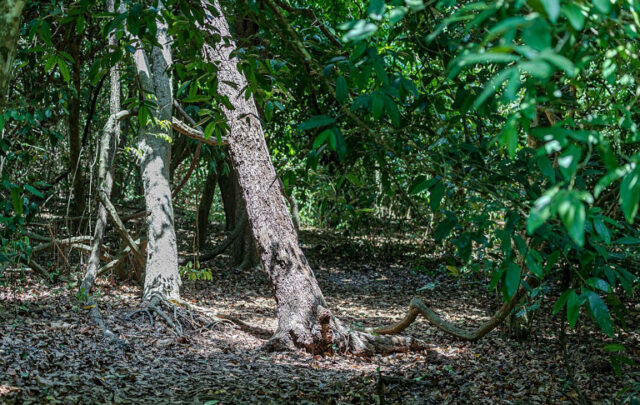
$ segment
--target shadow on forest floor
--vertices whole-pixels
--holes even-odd
[[[179,339],[159,321],[152,327],[142,316],[133,321],[122,319],[139,304],[140,289],[132,286],[116,286],[105,279],[99,283],[101,308],[108,325],[132,344],[133,350],[123,353],[105,343],[99,330],[87,321],[85,311],[78,307],[74,289],[63,286],[44,287],[25,280],[16,287],[0,287],[0,403],[232,403],[358,403],[367,404],[380,403],[379,393],[386,404],[461,403],[572,403],[577,396],[565,384],[566,374],[556,336],[557,320],[550,317],[550,308],[542,308],[529,341],[520,342],[503,337],[497,330],[475,344],[452,339],[420,320],[405,333],[426,342],[430,348],[421,352],[362,358],[347,356],[313,356],[303,353],[266,353],[258,350],[265,340],[223,323],[210,330],[191,331]],[[399,264],[352,259],[327,246],[341,246],[334,236],[323,235],[325,243],[306,244],[307,254],[332,311],[349,325],[374,326],[387,324],[403,316],[411,298],[417,294],[448,320],[470,328],[486,320],[498,304],[488,291],[450,277],[421,274]],[[275,303],[262,271],[227,269],[222,261],[212,267],[213,281],[184,282],[183,297],[215,311],[238,317],[250,325],[275,330]],[[616,379],[603,350],[604,341],[587,326],[570,335],[571,355],[584,393],[596,403],[618,403],[615,393],[639,375],[627,366],[623,379]],[[620,335],[637,361],[640,338],[637,332]],[[640,318],[636,303],[628,330],[639,331]],[[415,291],[429,283],[430,289]],[[314,238],[306,232],[302,239]],[[585,314],[580,323],[589,322]]]

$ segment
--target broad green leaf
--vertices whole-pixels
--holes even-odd
[[[385,7],[385,1],[383,0],[371,0],[369,4],[369,6],[367,10],[367,14],[372,18],[376,20],[380,20],[382,17],[384,13]]]
[[[527,233],[532,234],[552,216],[551,215],[550,204],[554,197],[558,192],[559,188],[555,187],[546,192],[534,202],[534,205],[530,211],[527,221]]]
[[[551,28],[547,21],[541,18],[536,18],[529,24],[524,27],[522,31],[522,36],[525,44],[534,49],[541,51],[551,47]]]
[[[59,57],[57,57],[57,64],[61,75],[65,81],[65,82],[69,83],[70,79],[70,75],[68,67],[66,64],[66,62],[63,58]]]
[[[510,262],[506,269],[504,274],[507,298],[510,299],[514,295],[518,288],[520,284],[521,278],[521,268],[515,262]]]
[[[593,0],[593,3],[596,8],[602,13],[607,14],[610,12],[612,4],[610,0]]]
[[[376,120],[381,118],[383,112],[384,106],[384,98],[380,95],[377,93],[373,93],[371,97],[372,109],[372,114],[373,116]]]
[[[205,139],[209,139],[213,133],[216,127],[216,123],[212,121],[213,122],[209,122],[205,128],[204,134],[205,138]]]
[[[274,105],[272,101],[268,101],[265,103],[264,110],[265,119],[268,123],[272,120],[274,111]]]
[[[370,23],[364,20],[358,20],[356,21],[352,21],[341,25],[339,28],[343,30],[349,30],[343,37],[344,42],[356,41],[360,41],[368,38],[374,34],[377,30],[378,26],[372,23]]]
[[[560,4],[559,0],[541,0],[543,6],[550,20],[555,23],[560,12]]]
[[[605,189],[615,181],[621,178],[631,171],[635,168],[635,163],[630,163],[610,171],[604,176],[599,180],[594,189],[594,196],[597,198],[604,189]]]
[[[574,290],[570,290],[567,299],[567,319],[569,324],[571,328],[575,327],[578,319],[580,306],[579,301],[578,295],[576,294]]]
[[[586,280],[585,283],[592,288],[600,290],[606,293],[610,293],[611,292],[611,288],[610,284],[606,281],[600,278],[594,277],[593,277]]]
[[[602,239],[605,243],[605,244],[609,245],[611,242],[611,236],[606,226],[602,220],[600,216],[594,218],[593,222],[594,228],[596,232]]]
[[[638,211],[638,207],[640,200],[640,168],[637,167],[625,176],[622,181],[620,187],[620,200],[623,212],[626,219],[629,223],[633,223],[635,217]]]
[[[298,125],[297,130],[303,131],[326,126],[333,124],[335,121],[334,119],[328,116],[324,115],[320,115],[316,116],[313,116],[306,121]]]
[[[605,333],[610,336],[613,336],[612,322],[608,307],[602,298],[596,293],[592,291],[587,290],[585,292],[590,309],[593,315],[601,329]]]
[[[573,292],[573,289],[568,289],[563,292],[563,293],[555,303],[552,311],[553,315],[557,314],[565,305],[571,292]]]
[[[30,185],[26,185],[25,184],[24,189],[37,197],[42,198],[44,198],[44,195],[38,190],[34,187]]]
[[[582,202],[577,200],[571,195],[567,195],[563,200],[559,202],[557,210],[560,217],[570,237],[578,246],[582,247],[584,244],[584,227],[586,215],[585,207]]]
[[[11,197],[13,208],[17,215],[22,215],[23,211],[23,205],[22,190],[18,187],[15,187],[11,188]]]
[[[562,8],[562,12],[567,18],[569,22],[575,30],[579,31],[583,29],[585,20],[585,16],[582,13],[581,9],[576,5],[572,3],[566,3]]]
[[[342,103],[347,100],[348,96],[348,87],[346,79],[342,76],[339,76],[336,80],[336,99],[341,103]]]
[[[430,190],[429,198],[429,202],[430,206],[433,211],[437,211],[440,207],[441,201],[445,193],[445,188],[442,181],[438,181]]]

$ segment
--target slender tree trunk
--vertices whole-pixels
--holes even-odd
[[[103,131],[100,144],[98,170],[98,192],[102,192],[110,198],[113,185],[114,162],[118,143],[121,135],[120,122],[116,117],[121,108],[121,92],[119,64],[115,64],[110,71],[110,115]],[[94,284],[100,264],[100,252],[107,222],[107,213],[103,204],[99,203],[91,250],[85,277],[81,286],[81,293],[90,294]],[[107,0],[107,9],[110,13],[115,11],[115,0]],[[117,47],[117,41],[113,33],[108,39],[109,47]]]
[[[230,231],[234,230],[246,211],[245,203],[242,197],[242,191],[238,181],[238,175],[231,162],[228,158],[224,160],[229,164],[229,172],[219,176],[219,182],[223,203],[223,207],[225,212],[226,230]],[[248,221],[243,226],[240,236],[234,239],[231,248],[231,265],[247,268],[253,267],[259,263],[259,259]],[[224,161],[219,166],[219,172],[222,172]]]
[[[208,232],[207,231],[209,223],[209,215],[213,201],[218,175],[215,167],[210,167],[205,183],[204,189],[202,195],[198,208],[197,217],[197,232],[198,250],[202,249],[206,241]]]
[[[147,94],[155,95],[158,108],[153,113],[155,119],[164,123],[141,130],[139,145],[142,155],[140,162],[143,182],[147,217],[147,257],[143,299],[148,300],[157,294],[166,298],[179,298],[179,289],[181,282],[178,270],[177,243],[174,225],[174,214],[172,205],[169,178],[170,148],[171,131],[170,124],[172,118],[173,102],[172,83],[167,71],[172,63],[170,40],[167,34],[167,23],[160,19],[157,24],[157,42],[161,47],[154,46],[151,52],[151,66],[143,48],[139,44],[134,55],[134,60],[143,91]],[[162,1],[158,7],[163,8]]]
[[[0,33],[0,110],[4,110],[4,102],[10,77],[14,59],[16,54],[16,46],[19,35],[22,11],[27,1],[13,0],[0,1]]]
[[[69,100],[68,105],[69,155],[70,153],[69,165],[72,181],[73,196],[72,215],[75,217],[81,217],[84,213],[86,205],[84,171],[81,162],[81,147],[80,118],[81,100],[80,102],[81,70],[80,38],[75,33],[75,25],[69,23],[68,50],[73,60],[71,76],[73,88],[72,95]],[[82,220],[75,221],[76,228],[81,226]]]
[[[268,346],[273,349],[301,347],[313,353],[321,353],[335,349],[353,349],[355,345],[361,348],[365,345],[350,339],[351,335],[330,312],[314,275],[298,243],[297,235],[278,184],[275,170],[271,161],[253,97],[245,98],[244,94],[237,94],[247,88],[247,81],[238,68],[236,60],[231,57],[236,45],[230,35],[228,25],[217,0],[208,3],[204,0],[205,8],[211,11],[207,17],[205,30],[223,37],[215,46],[205,46],[205,59],[218,65],[219,93],[227,97],[233,105],[232,111],[222,106],[230,127],[229,140],[230,157],[238,176],[238,180],[247,209],[248,220],[260,259],[274,290],[277,304],[278,327]]]

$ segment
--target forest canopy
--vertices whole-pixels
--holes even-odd
[[[212,323],[256,330],[245,321],[193,302],[189,283],[216,283],[216,268],[263,274],[275,301],[275,322],[263,349],[360,356],[425,349],[424,337],[411,337],[413,329],[435,328],[450,339],[476,342],[498,329],[515,340],[530,336],[535,317],[552,320],[565,355],[567,384],[581,404],[589,400],[576,380],[567,351],[567,335],[594,336],[629,400],[638,400],[638,310],[640,171],[640,3],[636,0],[550,0],[476,1],[435,0],[295,1],[290,0],[12,1],[0,1],[0,287],[9,292],[34,283],[44,289],[66,283],[82,317],[96,327],[105,343],[124,351],[132,345],[101,305],[106,284],[140,288],[128,322],[162,323],[178,337]],[[323,294],[325,284],[316,256],[396,263],[428,278],[428,283],[411,287],[408,312],[363,326],[350,323]],[[424,297],[438,294],[438,277],[472,284],[473,293],[494,301],[483,322],[462,324],[431,310]],[[314,249],[316,235],[328,232],[346,243]],[[396,294],[392,285],[381,296]]]

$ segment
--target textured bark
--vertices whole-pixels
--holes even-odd
[[[209,214],[212,206],[217,180],[218,176],[214,167],[211,167],[207,176],[198,209],[197,214],[197,233],[198,249],[200,250],[205,244],[207,237],[207,231],[209,223]]]
[[[22,11],[27,1],[5,0],[0,2],[0,32],[0,109],[4,109],[4,102],[6,95],[7,86],[9,81],[17,47],[16,46],[18,40]]]
[[[210,3],[205,1],[205,7],[209,10],[205,30],[223,37],[216,45],[204,47],[205,58],[218,66],[219,93],[229,99],[234,108],[230,110],[222,106],[230,128],[229,139],[230,158],[237,173],[253,238],[264,269],[274,290],[277,306],[278,327],[270,341],[268,346],[274,349],[301,347],[312,353],[321,353],[335,349],[356,350],[364,348],[364,343],[348,332],[340,322],[330,312],[314,275],[298,243],[297,235],[278,183],[276,173],[271,161],[253,97],[246,98],[242,92],[247,86],[247,82],[232,56],[235,46],[226,21],[216,0]]]
[[[110,69],[110,116],[104,128],[100,142],[97,189],[110,198],[113,185],[113,177],[115,154],[121,134],[120,122],[117,117],[121,107],[121,91],[119,65],[117,63]],[[81,287],[81,291],[88,295],[92,290],[100,265],[100,252],[107,221],[107,213],[103,204],[99,203],[90,256],[84,278]],[[107,0],[107,9],[110,13],[115,11],[115,0]],[[115,34],[111,34],[108,39],[109,46],[114,48],[117,44]]]
[[[158,108],[152,114],[162,124],[142,129],[138,146],[142,154],[140,161],[144,190],[148,229],[147,236],[147,256],[143,299],[148,300],[155,295],[175,299],[179,298],[179,288],[181,283],[178,268],[177,246],[169,177],[170,148],[172,111],[173,105],[172,84],[168,73],[172,60],[166,22],[159,20],[157,24],[157,41],[160,47],[154,46],[151,51],[151,66],[143,48],[139,44],[133,56],[142,88],[145,93],[155,95]],[[164,7],[160,1],[159,8]]]

